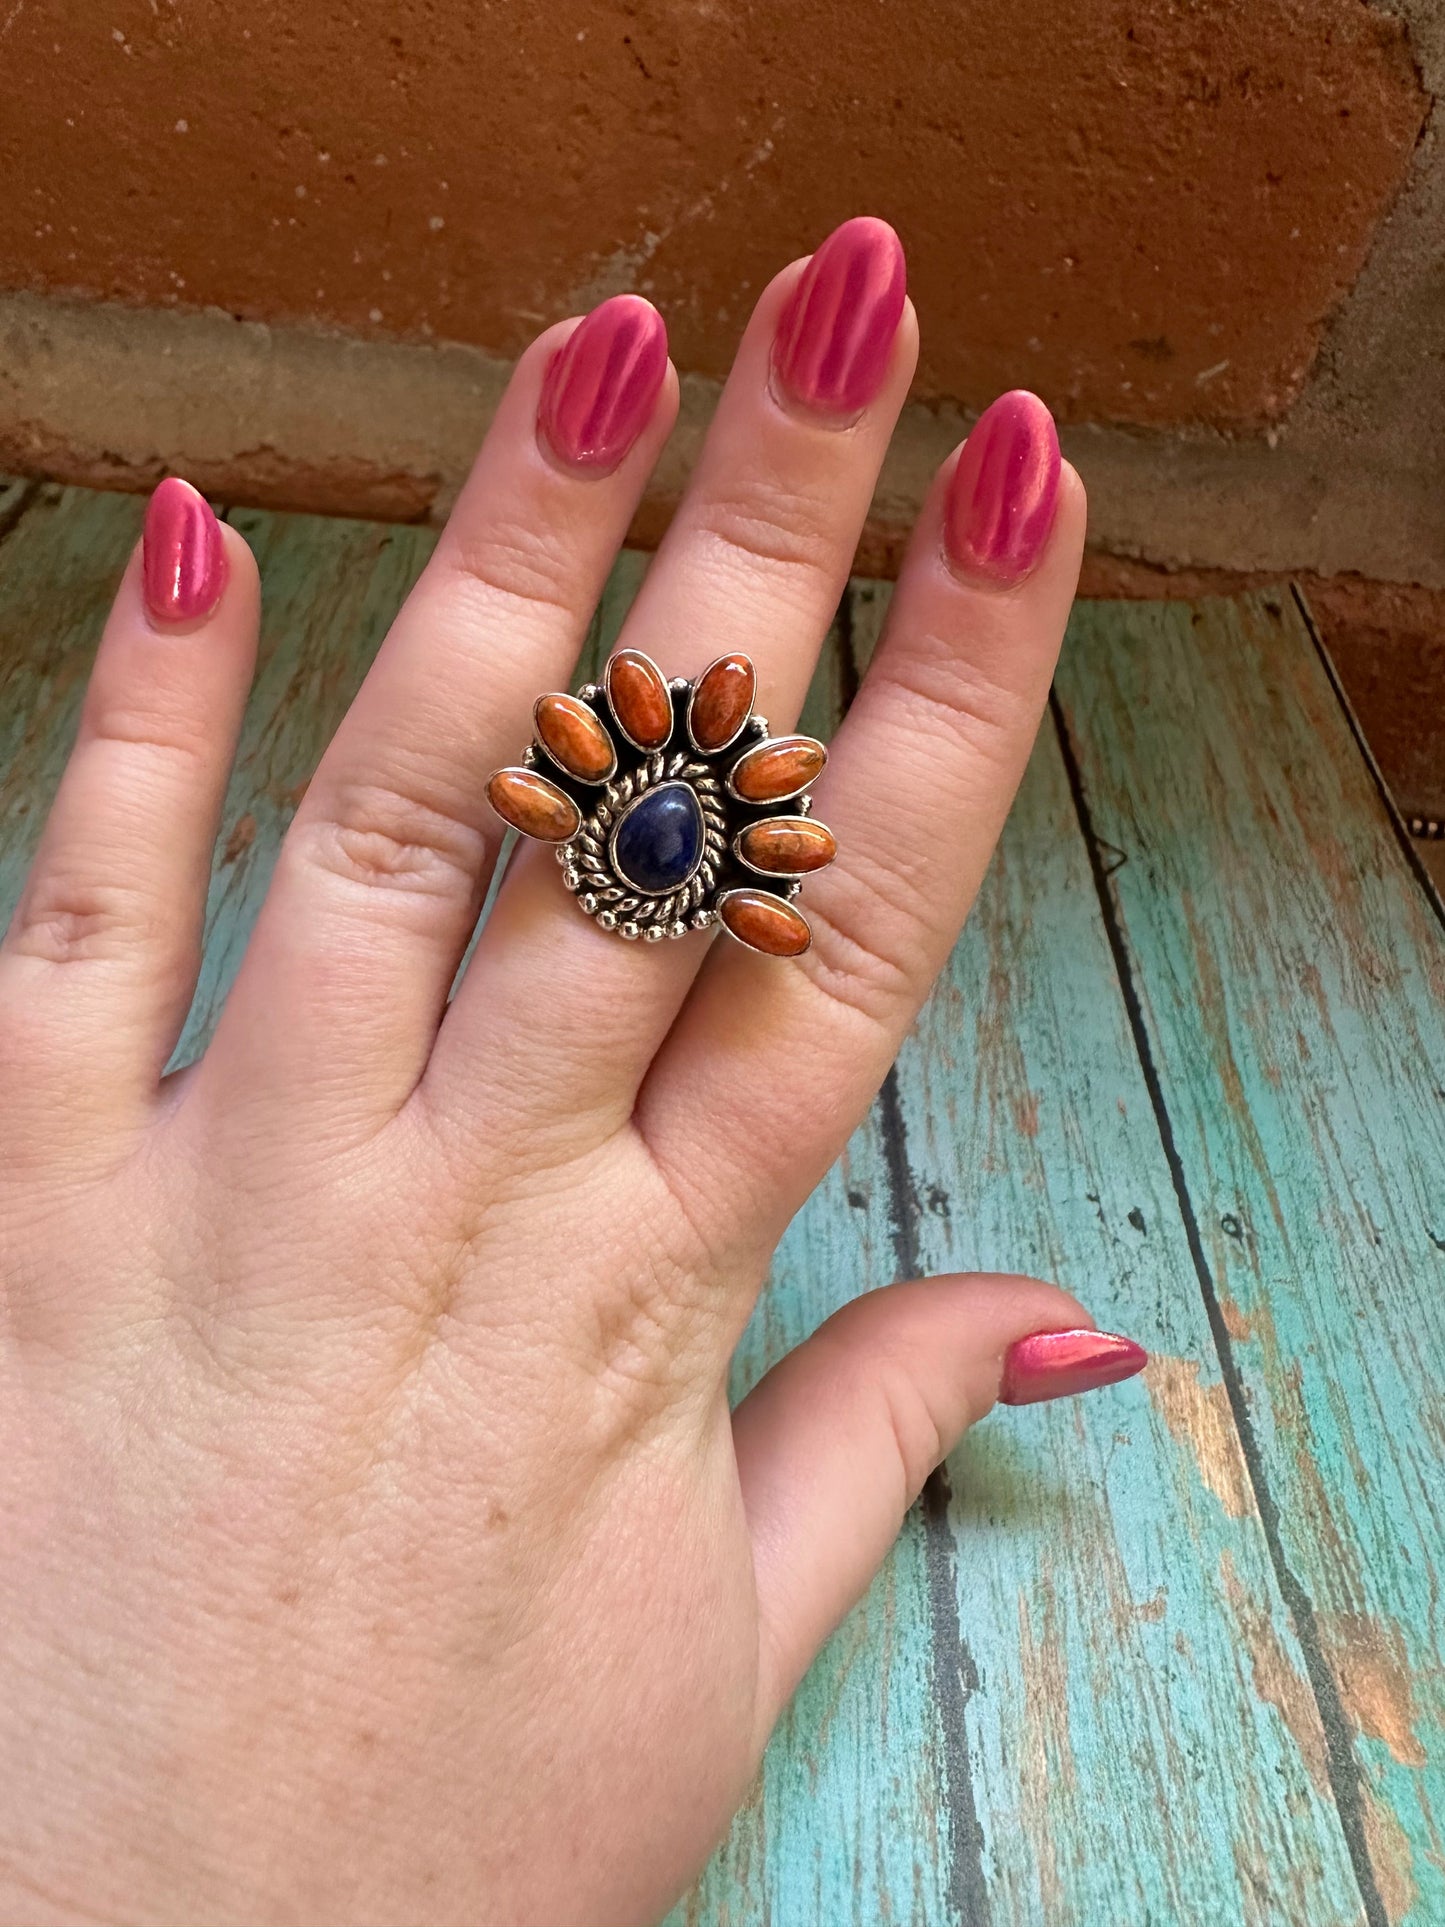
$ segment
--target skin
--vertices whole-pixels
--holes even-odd
[[[535,694],[565,684],[590,612],[677,407],[672,371],[641,439],[611,475],[570,471],[537,441],[538,389],[566,322],[524,356],[449,526],[304,798],[215,1042],[196,1066],[161,1080],[193,990],[212,837],[254,659],[258,594],[252,557],[228,528],[229,586],[210,617],[178,627],[148,617],[133,559],[104,634],[77,744],[25,897],[0,952],[0,1544],[0,1921],[617,1923],[657,1917],[696,1874],[746,1792],[770,1730],[820,1643],[868,1583],[927,1473],[997,1395],[1003,1350],[1024,1333],[1091,1322],[1054,1286],[1006,1276],[911,1281],[867,1296],[831,1320],[730,1413],[726,1369],[781,1232],[865,1111],[972,902],[1035,736],[1077,576],[1085,499],[1067,467],[1051,538],[1025,581],[1005,587],[949,566],[941,536],[946,467],[923,510],[882,644],[816,794],[843,854],[806,889],[814,949],[783,965],[721,940],[626,946],[577,913],[545,848],[518,853],[458,994],[446,999],[501,841],[483,783],[525,741]],[[769,379],[770,342],[798,262],[762,294],[694,479],[621,638],[682,675],[735,648],[757,661],[760,707],[778,731],[793,723],[841,589],[917,349],[907,309],[880,396],[846,424],[792,405]]]

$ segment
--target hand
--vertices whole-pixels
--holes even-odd
[[[522,359],[452,520],[303,799],[215,1041],[196,1065],[163,1078],[194,988],[210,853],[257,642],[258,581],[246,545],[178,481],[163,484],[105,630],[75,750],[0,960],[0,1273],[8,1322],[0,1352],[0,1919],[10,1922],[624,1922],[658,1915],[699,1868],[746,1791],[771,1727],[820,1642],[868,1582],[927,1472],[1000,1394],[1029,1399],[1121,1376],[1141,1358],[1048,1284],[998,1277],[903,1283],[850,1305],[729,1413],[726,1368],[782,1230],[864,1113],[973,899],[1036,732],[1077,575],[1085,500],[1041,403],[1016,394],[995,405],[928,493],[879,652],[836,742],[818,801],[842,852],[806,889],[814,946],[794,963],[761,958],[723,938],[626,945],[577,912],[545,848],[518,853],[455,998],[446,1000],[502,838],[483,784],[525,739],[534,696],[564,681],[677,404],[660,317],[632,296],[549,330]],[[796,715],[846,574],[917,349],[897,241],[880,222],[851,222],[759,300],[687,494],[623,637],[681,675],[734,648],[751,652],[774,729]]]

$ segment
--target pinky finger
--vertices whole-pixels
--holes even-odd
[[[174,477],[160,484],[148,507],[143,544],[130,561],[102,637],[72,752],[33,866],[0,951],[0,1053],[8,1072],[7,1124],[16,1121],[28,1144],[84,1116],[130,1125],[146,1114],[194,993],[213,841],[255,660],[260,598],[254,561],[240,536],[220,524],[198,492]]]

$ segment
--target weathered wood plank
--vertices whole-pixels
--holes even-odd
[[[1379,1920],[1445,1921],[1445,1693],[1440,1596],[1445,1544],[1445,934],[1403,856],[1297,609],[1286,595],[1223,603],[1079,609],[1058,692],[1096,838],[1113,853],[1108,887],[1195,1228],[1197,1273],[1213,1310],[1231,1399],[1247,1433],[1280,1567],[1325,1708],[1340,1726],[1329,1764]]]
[[[814,1669],[770,1750],[756,1797],[679,1920],[1026,1922],[1359,1920],[1362,1906],[1324,1766],[1325,1736],[1250,1490],[1172,1184],[1117,982],[1058,746],[1045,733],[972,922],[875,1112],[789,1233],[737,1363],[741,1387],[854,1292],[910,1272],[964,1268],[1030,1269],[1057,1279],[1156,1353],[1146,1380],[1095,1399],[995,1416],[971,1438],[910,1520],[889,1567]],[[887,592],[859,584],[850,605],[856,655],[866,656]]]
[[[969,937],[900,1061],[897,1084],[918,1269],[1022,1269],[1055,1279],[1079,1295],[1102,1324],[1136,1336],[1152,1353],[1145,1379],[1100,1396],[993,1417],[951,1466],[946,1530],[956,1589],[956,1622],[975,1680],[967,1711],[980,1831],[980,1876],[1001,1920],[1356,1920],[1361,1904],[1325,1775],[1323,1730],[1252,1498],[1167,1167],[1116,982],[1057,745],[1046,732]]]

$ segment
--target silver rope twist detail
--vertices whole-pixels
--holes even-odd
[[[579,897],[580,907],[610,928],[621,926],[623,935],[680,936],[714,886],[726,846],[721,786],[709,766],[682,753],[669,758],[657,751],[633,773],[609,783],[577,835],[557,851],[566,887]],[[696,795],[703,817],[704,839],[702,859],[696,871],[680,889],[661,897],[642,895],[623,886],[611,864],[607,844],[620,814],[648,790],[671,780],[686,782]]]

